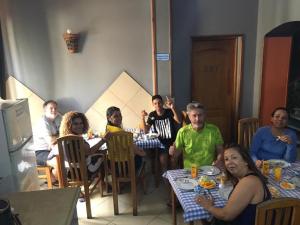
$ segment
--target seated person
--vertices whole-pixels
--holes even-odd
[[[155,110],[149,113],[148,119],[146,123],[145,118],[148,114],[143,110],[141,114],[142,118],[141,125],[142,130],[146,133],[148,133],[151,126],[153,127],[155,133],[158,133],[160,142],[164,145],[164,149],[161,149],[159,159],[160,157],[160,163],[163,171],[166,171],[168,166],[168,151],[170,146],[174,143],[176,136],[177,132],[176,125],[180,125],[181,121],[176,111],[174,102],[171,99],[167,98],[166,105],[167,109],[163,107],[163,98],[159,95],[154,95],[152,98],[152,104]]]
[[[272,126],[265,126],[258,129],[253,138],[250,150],[250,153],[257,166],[260,167],[262,163],[262,160],[277,159],[281,159],[285,160],[289,162],[293,162],[296,160],[297,150],[297,137],[296,133],[292,130],[287,128],[288,116],[287,108],[279,107],[272,111],[271,118]]]
[[[215,224],[226,224],[224,221],[230,221],[228,224],[235,225],[255,225],[256,208],[259,203],[271,199],[271,195],[266,184],[266,180],[259,170],[258,170],[247,151],[246,151],[237,145],[232,145],[224,151],[224,159],[227,176],[233,184],[234,188],[230,194],[228,201],[224,208],[215,207],[212,198],[206,198],[202,196],[197,197],[196,202],[202,206],[216,218]]]
[[[59,129],[61,121],[61,116],[57,111],[57,102],[53,100],[48,100],[43,104],[44,114],[40,120],[37,125],[33,130],[33,135],[34,145],[37,163],[37,165],[44,166],[48,165],[47,164],[47,158],[52,148],[56,142],[56,138],[58,137],[59,133]]]
[[[124,131],[122,127],[122,115],[120,109],[114,106],[107,108],[106,114],[107,118],[107,122],[106,131],[109,132],[114,133],[112,132]],[[133,147],[133,148],[135,155],[135,164],[136,170],[139,170],[141,167],[143,159],[142,156],[143,158],[146,154],[145,151],[134,144]]]
[[[187,113],[191,123],[183,127],[179,130],[176,138],[175,145],[171,146],[169,150],[170,155],[174,156],[174,158],[178,158],[181,153],[183,153],[184,168],[191,168],[191,164],[196,164],[198,167],[206,165],[210,165],[213,163],[217,166],[222,167],[223,140],[221,134],[219,130],[215,125],[205,122],[206,114],[204,106],[199,103],[189,103],[187,106]]]
[[[63,117],[60,128],[60,137],[70,135],[76,135],[81,136],[88,131],[89,127],[89,125],[88,121],[86,117],[83,113],[73,111],[69,111],[71,112],[66,113]],[[106,133],[102,139],[97,143],[91,147],[90,146],[85,140],[84,143],[84,148],[87,158],[87,164],[89,175],[93,173],[98,170],[102,162],[102,156],[99,151],[99,148],[106,142],[106,138],[110,137],[110,133]],[[55,175],[57,166],[56,163],[56,158],[50,158],[58,154],[58,149],[55,150],[51,153],[51,157],[49,157],[48,164],[54,167],[55,169]]]

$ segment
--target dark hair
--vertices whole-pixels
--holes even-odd
[[[116,126],[110,122],[108,118],[112,116],[114,112],[121,112],[120,108],[113,106],[109,107],[106,111],[107,123],[107,125],[109,125]]]
[[[248,165],[249,170],[250,170],[255,174],[256,174],[259,179],[260,179],[262,183],[266,184],[267,179],[263,176],[259,169],[257,168],[248,151],[246,150],[241,146],[237,144],[233,143],[226,148],[225,147],[224,153],[225,153],[226,150],[233,149],[240,154],[243,159]],[[228,177],[234,184],[238,182],[238,179],[235,177],[226,169],[226,172],[226,173]],[[225,161],[224,155],[223,156],[224,164],[225,162]],[[225,167],[226,168],[226,165]]]
[[[87,119],[85,115],[82,113],[74,111],[70,111],[63,115],[62,121],[60,127],[60,133],[59,131],[60,137],[68,135],[73,134],[72,129],[72,124],[74,120],[74,119],[79,118],[82,120],[83,124],[83,133],[86,133],[89,128],[89,124]]]
[[[286,114],[289,115],[287,108],[283,107],[278,107],[276,108],[272,111],[271,116],[273,117],[278,110],[282,110],[288,113]]]
[[[54,100],[48,100],[43,103],[43,108],[44,108],[49,104],[55,104],[57,106],[58,105],[56,101]]]
[[[158,99],[162,101],[164,100],[162,98],[161,95],[155,95],[153,96],[152,97],[152,101],[156,100],[154,99]]]

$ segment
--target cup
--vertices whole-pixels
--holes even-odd
[[[274,175],[274,177],[275,181],[279,182],[282,178],[282,168],[280,167],[276,167],[273,169]]]
[[[191,167],[191,177],[193,178],[197,178],[198,174],[198,169],[196,164],[192,164]]]
[[[269,174],[270,166],[268,161],[263,161],[262,171],[263,175],[268,176]]]

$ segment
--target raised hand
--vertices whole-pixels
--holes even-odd
[[[275,140],[279,140],[288,144],[291,144],[292,142],[291,138],[287,135],[280,135],[282,136],[277,136],[277,139]]]
[[[142,110],[141,113],[142,118],[144,118],[149,114],[144,110]]]
[[[175,106],[174,103],[173,99],[168,97],[167,95],[166,97],[166,102],[165,103],[166,107],[171,108],[169,109],[174,109]]]

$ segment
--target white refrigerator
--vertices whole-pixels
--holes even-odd
[[[38,174],[37,175],[35,153],[33,149],[32,132],[30,113],[27,99],[7,100],[0,100],[0,192],[30,191],[39,189]]]

